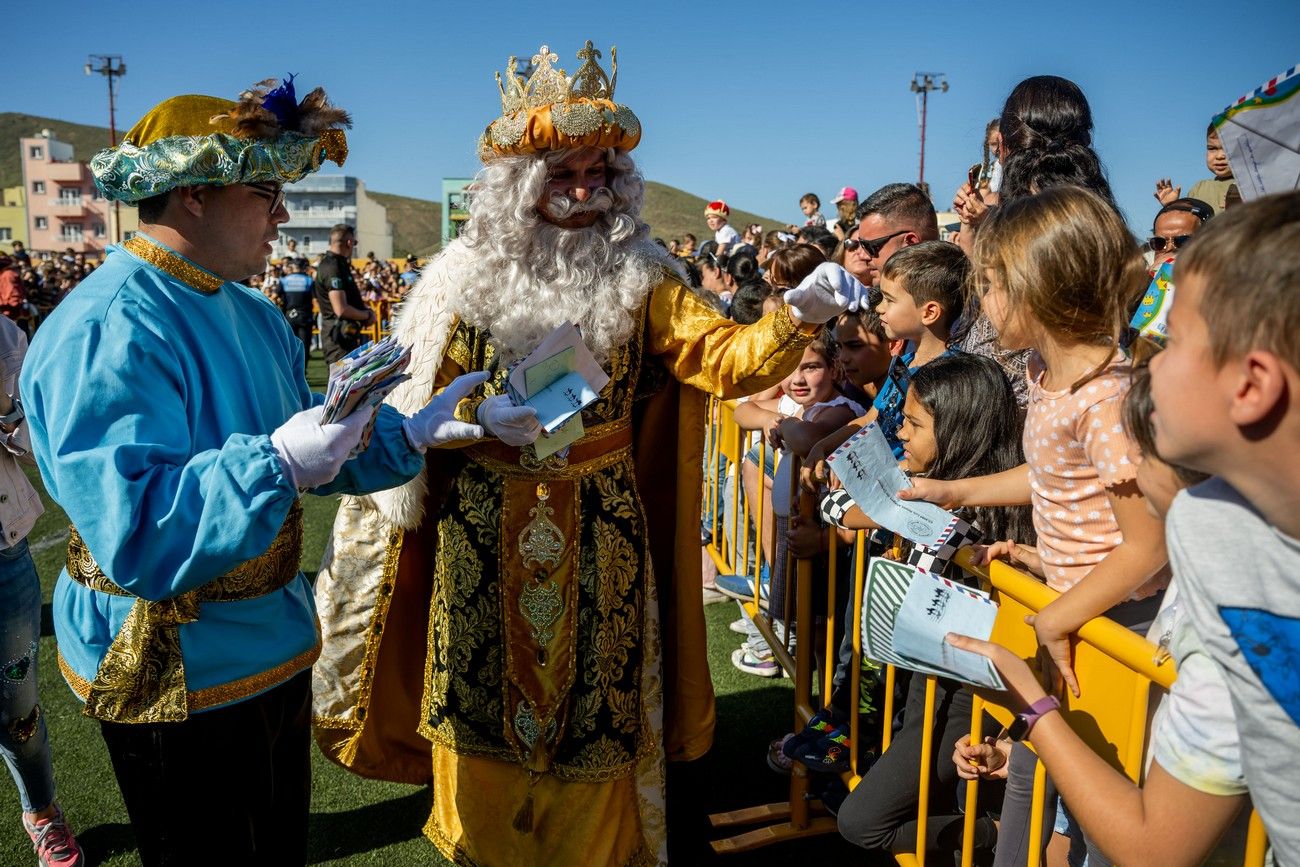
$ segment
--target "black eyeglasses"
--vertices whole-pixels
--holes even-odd
[[[267,198],[271,201],[268,213],[273,214],[285,203],[285,192],[283,187],[278,185],[257,183],[249,183],[244,185],[260,196]]]
[[[877,258],[885,245],[895,237],[905,234],[910,230],[904,229],[879,238],[866,240],[850,239],[844,242],[845,250],[851,252],[861,248],[872,258]]]
[[[1186,244],[1192,236],[1185,234],[1168,238],[1159,236],[1155,236],[1148,239],[1147,243],[1150,249],[1155,252],[1163,252],[1172,245],[1172,249],[1176,250]]]

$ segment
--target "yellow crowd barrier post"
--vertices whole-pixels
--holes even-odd
[[[976,822],[978,817],[978,801],[979,779],[975,778],[966,783],[966,797],[962,840],[961,867],[972,867],[974,852],[974,838]],[[983,724],[984,702],[980,696],[974,695],[972,701],[972,711],[970,731],[970,741],[972,745],[981,743],[983,739],[982,728]]]
[[[709,550],[719,567],[754,576],[754,595],[743,606],[771,647],[778,663],[795,674],[794,717],[796,730],[810,719],[814,642],[811,560],[787,557],[786,568],[794,567],[797,581],[792,612],[788,580],[784,597],[785,635],[777,637],[770,612],[765,613],[761,603],[767,443],[758,444],[758,503],[741,496],[745,437],[734,425],[731,404],[719,402],[712,418],[709,491],[704,496],[714,508],[714,535]],[[1065,696],[1063,715],[1090,747],[1133,781],[1141,783],[1151,686],[1167,689],[1177,676],[1170,661],[1156,662],[1154,645],[1115,623],[1098,617],[1079,630],[1074,663],[1082,688],[1080,697]],[[833,817],[813,814],[806,799],[807,770],[795,764],[788,801],[709,816],[715,828],[766,822],[776,823],[712,843],[715,852],[742,852],[777,842],[837,830]],[[1036,579],[997,561],[988,568],[975,566],[967,548],[957,554],[957,565],[980,578],[1000,607],[992,638],[1027,659],[1036,656],[1036,638],[1023,617],[1041,610],[1058,595]],[[863,587],[867,564],[867,533],[858,531],[852,573],[853,615],[844,627],[852,630],[850,770],[844,777],[851,788],[859,784],[858,745],[863,737],[857,712],[861,702]],[[936,679],[927,676],[919,781],[916,852],[895,855],[900,864],[925,864],[931,770],[936,761],[946,761],[953,745],[934,742]],[[836,624],[837,540],[832,529],[829,544],[826,663],[822,699],[829,697],[837,648],[833,639]],[[1032,789],[1028,865],[1038,865],[1043,847],[1042,819],[1046,805],[1046,771],[1041,761],[1036,767]],[[730,540],[716,511],[723,499],[716,472],[729,449],[734,453],[735,488]],[[972,865],[980,782],[966,782],[966,812],[963,823],[961,865]],[[891,746],[896,671],[885,665],[880,740],[881,753]],[[1005,725],[1012,719],[1010,709],[974,697],[969,741],[981,742],[984,712]],[[1268,843],[1258,814],[1252,814],[1243,859],[1245,867],[1261,867]],[[799,498],[799,515],[809,521],[816,512],[816,503],[804,495]],[[749,562],[751,515],[755,544],[754,563]],[[791,648],[792,629],[806,637]]]

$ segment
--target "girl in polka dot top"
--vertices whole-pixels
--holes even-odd
[[[955,506],[1031,503],[1038,540],[1034,548],[1008,541],[989,547],[987,558],[1007,558],[1039,575],[1062,595],[1038,614],[1034,624],[1038,637],[1075,695],[1080,692],[1071,665],[1068,636],[1089,620],[1102,614],[1143,631],[1158,606],[1150,586],[1167,561],[1162,524],[1149,513],[1135,480],[1139,453],[1122,425],[1122,405],[1130,377],[1130,365],[1117,349],[1123,316],[1146,286],[1146,274],[1135,242],[1115,210],[1096,195],[1076,187],[1058,187],[1001,206],[981,228],[975,247],[975,270],[984,285],[982,303],[1004,349],[1030,349],[1029,398],[1023,440],[1026,465],[1004,473],[949,483],[919,482],[909,495]]]

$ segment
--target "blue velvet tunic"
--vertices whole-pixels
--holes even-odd
[[[55,309],[33,340],[20,381],[37,462],[49,495],[61,505],[105,575],[125,591],[147,600],[169,599],[200,587],[264,552],[273,542],[298,494],[282,467],[268,435],[292,415],[324,400],[310,391],[303,377],[303,345],[289,329],[281,312],[258,292],[215,276],[157,243],[138,237],[122,247],[111,247],[106,260]],[[319,632],[311,587],[300,571],[285,587],[253,599],[200,603],[198,620],[178,626],[188,693],[204,693],[203,710],[238,701],[276,685],[311,665],[319,651]],[[64,675],[82,698],[135,600],[103,593],[71,580],[63,570],[54,594],[54,621]],[[369,448],[345,464],[337,479],[311,493],[363,493],[402,484],[418,471],[424,458],[405,441],[400,414],[385,406],[379,414]]]

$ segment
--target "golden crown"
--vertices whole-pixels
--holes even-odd
[[[546,44],[531,58],[526,77],[519,72],[519,60],[515,55],[509,58],[504,77],[497,72],[496,79],[501,98],[502,116],[487,127],[480,143],[481,154],[486,159],[494,155],[515,155],[553,149],[585,146],[616,147],[629,150],[639,142],[641,131],[639,120],[627,106],[616,104],[613,99],[617,78],[617,52],[615,46],[610,49],[611,71],[608,76],[597,61],[603,56],[590,39],[576,55],[583,62],[571,78],[556,64],[560,58]]]

